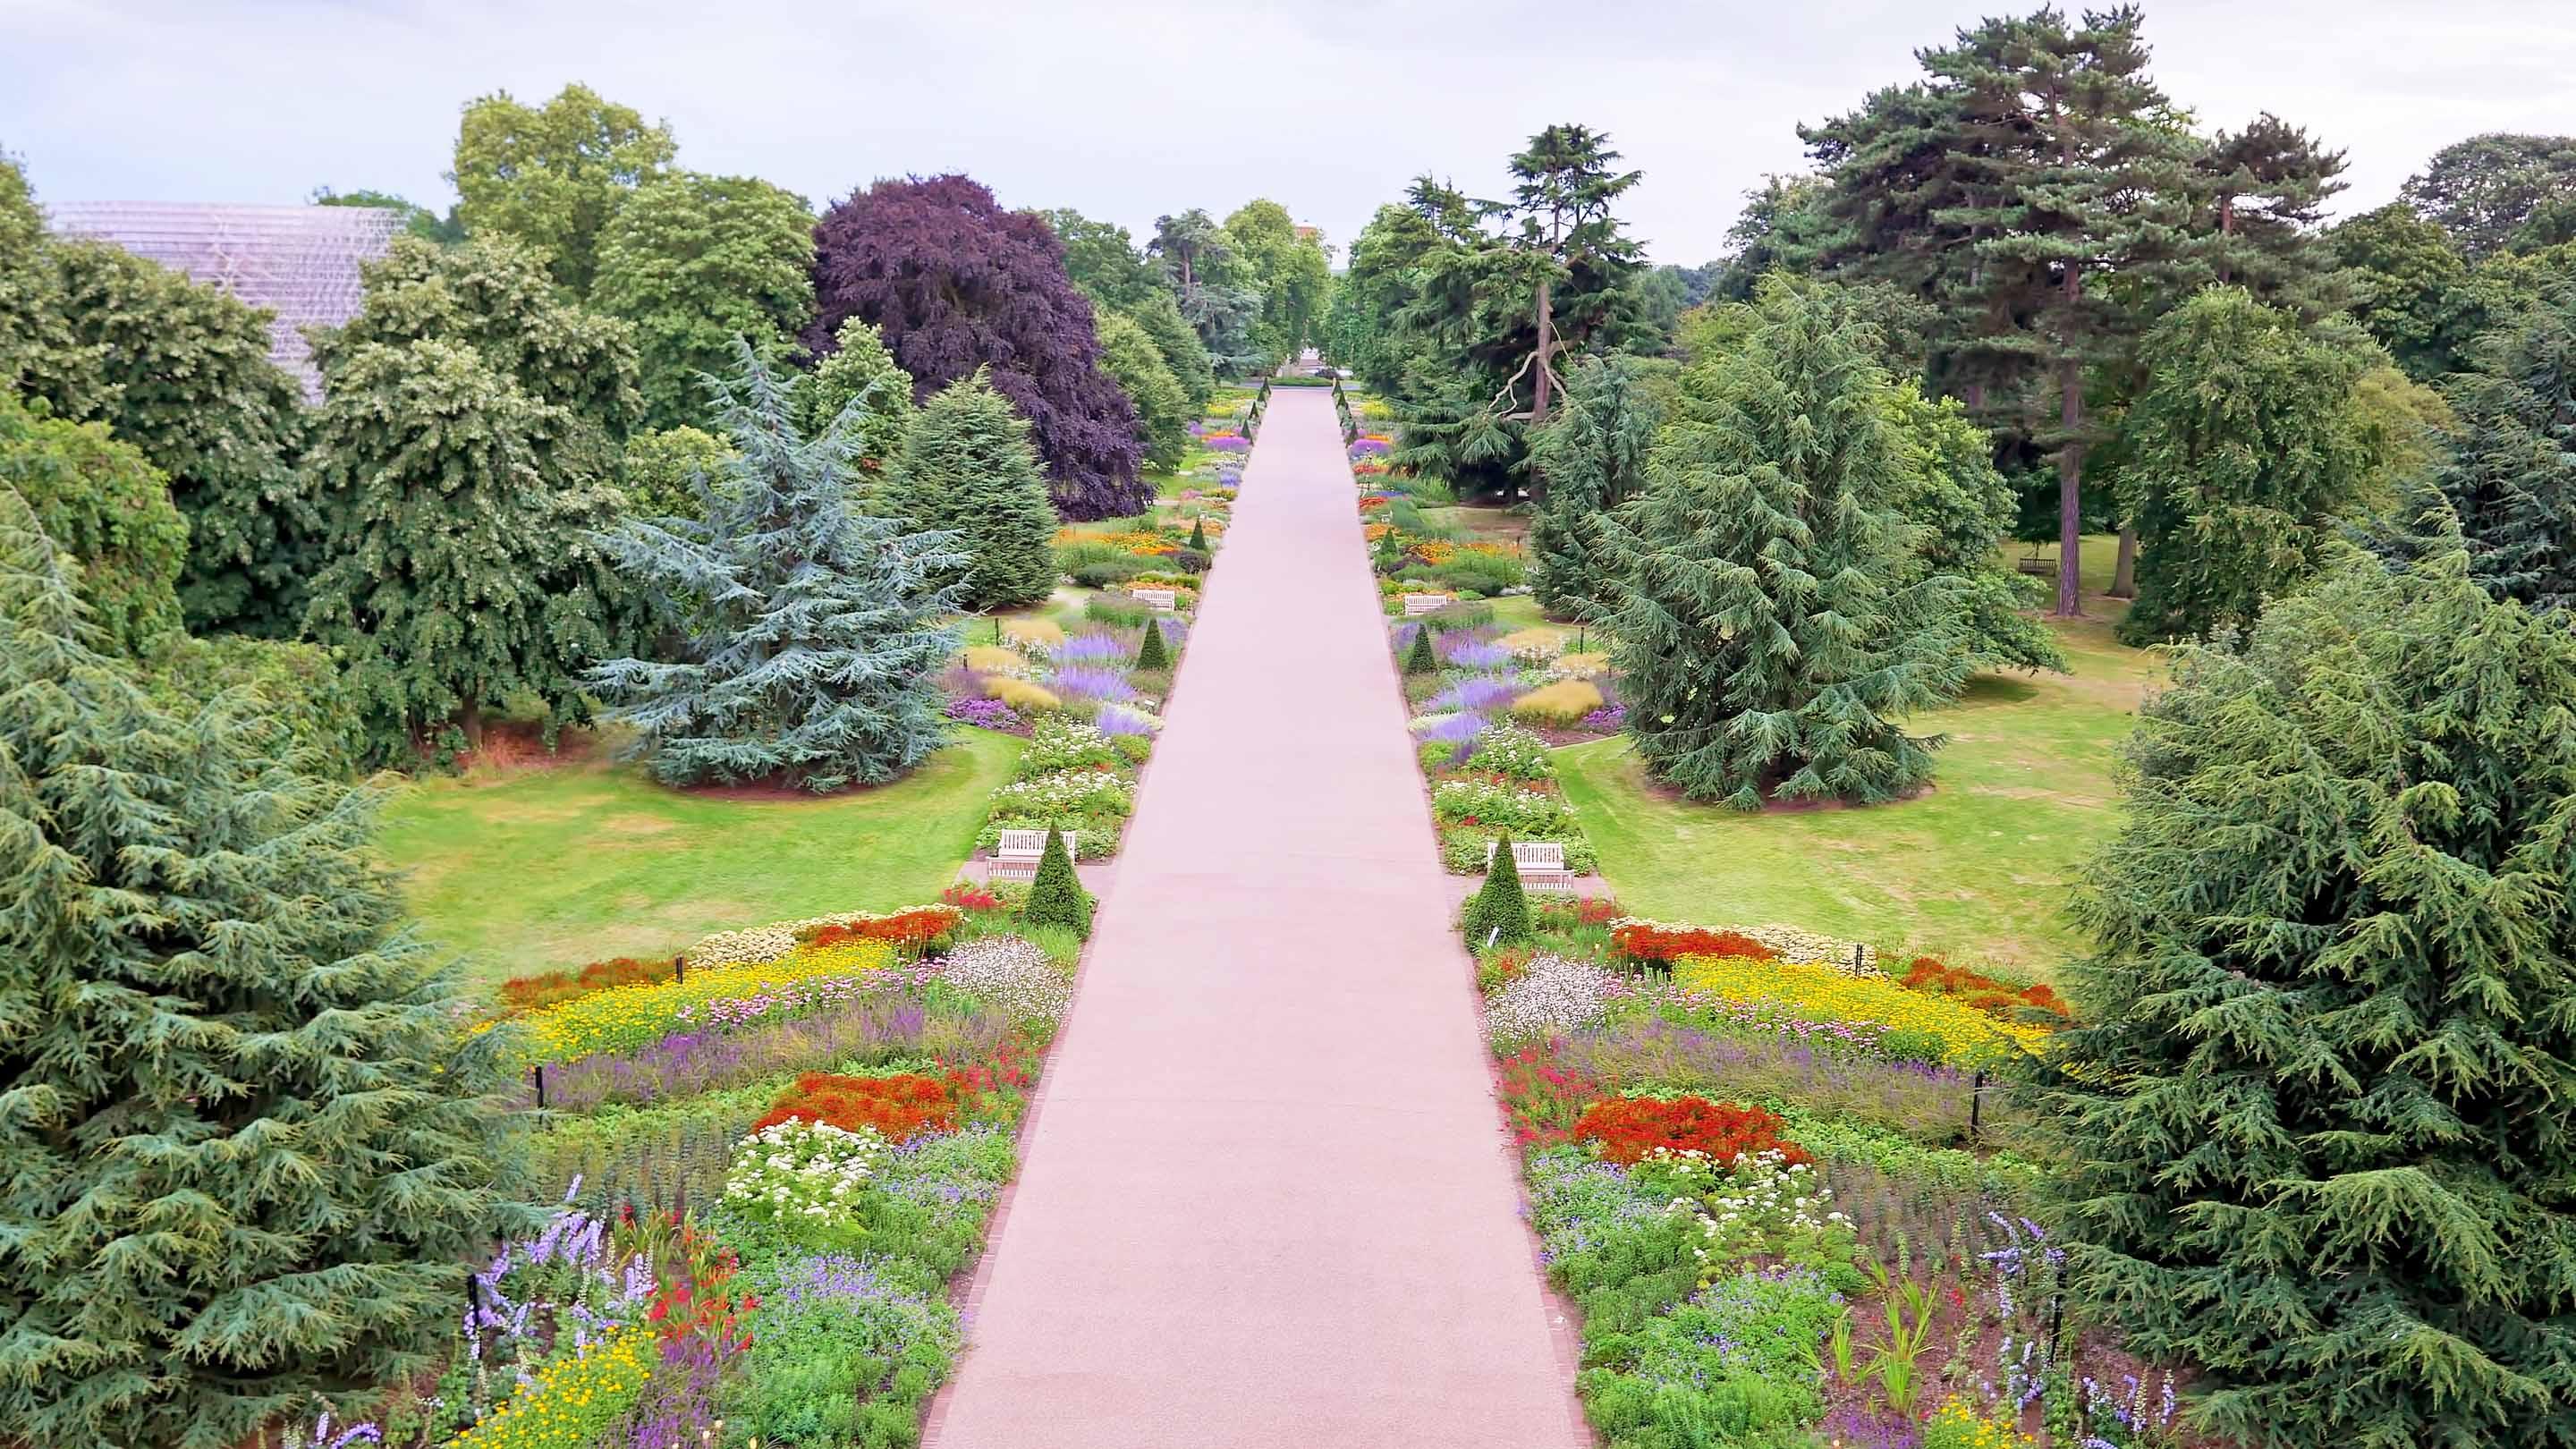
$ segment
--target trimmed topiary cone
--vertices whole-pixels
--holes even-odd
[[[1409,675],[1430,674],[1438,667],[1430,629],[1427,624],[1417,626],[1414,639],[1404,659],[1403,672]]]
[[[1186,544],[1190,549],[1205,553],[1209,548],[1208,540],[1204,530],[1203,518],[1194,519],[1193,527]]]
[[[1478,892],[1469,901],[1461,921],[1471,947],[1481,949],[1490,931],[1496,944],[1528,940],[1533,933],[1528,903],[1512,852],[1510,836],[1506,832],[1495,845],[1492,863]]]
[[[1159,628],[1159,621],[1149,620],[1139,647],[1134,667],[1139,670],[1167,670],[1172,666],[1168,649]]]
[[[1021,916],[1028,926],[1063,926],[1087,939],[1094,902],[1080,884],[1061,831],[1050,825],[1041,859]]]

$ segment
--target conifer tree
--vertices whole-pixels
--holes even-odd
[[[1210,547],[1204,527],[1203,518],[1194,518],[1191,532],[1186,542],[1188,548],[1201,553],[1206,553]]]
[[[953,532],[955,549],[966,557],[961,605],[978,611],[1037,603],[1051,595],[1058,573],[1052,545],[1057,522],[1027,423],[980,370],[934,395],[919,408],[907,432],[903,455],[886,493],[885,509],[927,529]]]
[[[2568,288],[2525,313],[2517,324],[2488,334],[2472,345],[2473,371],[2456,376],[2448,393],[2458,421],[2433,481],[2466,538],[2473,574],[2497,596],[2576,616],[2576,288]]]
[[[738,376],[718,388],[716,400],[734,449],[722,484],[699,475],[701,519],[628,520],[617,532],[594,536],[636,580],[679,600],[680,660],[615,659],[592,670],[591,680],[631,727],[655,777],[670,783],[777,781],[819,793],[887,780],[913,767],[945,741],[942,702],[934,677],[960,644],[957,628],[942,621],[958,607],[958,589],[932,580],[964,563],[946,532],[911,532],[895,521],[861,515],[850,496],[851,462],[866,403],[843,410],[822,435],[808,439],[797,430],[789,385],[746,345],[737,344]]]
[[[1436,671],[1438,667],[1433,640],[1433,630],[1426,624],[1418,624],[1415,628],[1413,639],[1406,654],[1403,667],[1405,673],[1412,675],[1427,675]]]
[[[314,582],[307,632],[341,649],[381,747],[425,739],[451,720],[479,747],[483,710],[525,692],[546,705],[549,725],[588,718],[578,671],[623,648],[642,625],[641,606],[584,534],[608,523],[621,502],[609,477],[568,459],[569,439],[594,436],[559,407],[531,397],[471,347],[437,340],[336,349],[309,460],[326,525],[327,566]]]
[[[2124,500],[2141,538],[2140,590],[2119,631],[2125,641],[2142,644],[2250,627],[2267,599],[2287,591],[2312,568],[2325,530],[2358,496],[2373,467],[2352,401],[2365,358],[2307,335],[2292,315],[2258,302],[2241,287],[2216,287],[2203,292],[2166,317],[2141,343],[2139,361],[2147,379],[2124,419]]]
[[[1029,894],[1021,912],[1022,921],[1030,926],[1061,927],[1087,938],[1091,925],[1094,902],[1081,885],[1062,832],[1050,824]]]
[[[1880,803],[1928,782],[1937,741],[1905,734],[1901,718],[1954,697],[1973,669],[1956,579],[1917,567],[1921,531],[1900,513],[1909,459],[1889,416],[1897,390],[1872,359],[1872,331],[1823,288],[1775,277],[1760,291],[1759,319],[1742,348],[1685,377],[1679,414],[1653,452],[1646,491],[1603,520],[1606,540],[1626,562],[1608,621],[1631,733],[1648,770],[1695,800],[1719,800],[1748,811],[1776,798]]]
[[[1647,455],[1663,422],[1663,407],[1641,383],[1639,367],[1633,358],[1586,359],[1568,373],[1562,410],[1548,425],[1531,430],[1531,465],[1545,487],[1532,516],[1529,544],[1535,593],[1551,614],[1578,619],[1591,618],[1602,606],[1619,564],[1602,547],[1597,534],[1597,518],[1643,488]]]
[[[1490,865],[1477,893],[1469,900],[1462,914],[1462,928],[1471,946],[1481,948],[1490,939],[1498,944],[1526,941],[1532,934],[1532,921],[1526,895],[1513,853],[1511,836],[1506,831],[1494,845]]]
[[[854,316],[837,329],[837,349],[822,359],[799,387],[800,423],[807,437],[820,437],[850,402],[866,395],[868,402],[856,419],[854,466],[862,476],[852,482],[863,496],[874,496],[899,461],[914,411],[914,379],[896,363],[875,326]]]
[[[189,527],[188,556],[178,591],[191,630],[288,635],[299,625],[319,522],[295,468],[307,421],[298,384],[271,361],[267,318],[222,290],[103,242],[58,240],[47,247],[73,348],[35,371],[28,390],[47,399],[57,416],[102,422],[159,468]]]
[[[516,1180],[510,1032],[470,1033],[457,981],[410,932],[370,839],[375,796],[298,771],[286,731],[259,702],[237,695],[174,716],[82,641],[88,625],[25,501],[0,488],[0,894],[0,1068],[11,1109],[0,1117],[0,1441],[231,1449],[323,1394],[347,1411],[378,1401],[385,1386],[432,1366],[463,1302],[469,1258],[523,1223]]]
[[[1163,671],[1172,668],[1172,660],[1158,620],[1149,619],[1136,656],[1135,667],[1138,671]]]
[[[2189,1361],[2206,1371],[2193,1409],[2203,1427],[2236,1442],[2293,1448],[2576,1444],[2576,1329],[2566,1314],[2576,1246],[2566,1147],[2576,1132],[2576,717],[2576,631],[2480,592],[2456,544],[2401,571],[2353,558],[2267,610],[2243,647],[2185,646],[2173,685],[2142,707],[2122,828],[2086,869],[2074,913],[2096,948],[2068,977],[2082,1025],[2055,1041],[2054,1119],[2071,1175],[2064,1228],[2070,1278],[2145,1359]]]

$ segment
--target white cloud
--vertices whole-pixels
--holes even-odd
[[[729,15],[673,0],[171,3],[0,0],[0,145],[25,157],[41,196],[295,202],[316,185],[383,188],[444,204],[447,155],[461,104],[495,88],[538,100],[573,79],[675,125],[687,166],[762,175],[825,203],[879,175],[964,169],[1014,205],[1069,205],[1143,231],[1159,213],[1199,204],[1217,213],[1269,194],[1340,242],[1425,169],[1483,193],[1500,189],[1502,159],[1541,124],[1574,119],[1605,128],[1646,176],[1627,214],[1661,261],[1712,257],[1746,187],[1802,161],[1793,125],[1848,109],[1870,89],[1913,74],[1911,52],[1999,5],[1862,0],[1806,6],[1498,0],[1020,3],[998,0],[743,9]],[[2437,146],[2481,130],[2576,130],[2562,81],[2576,66],[2576,7],[2539,0],[2436,6],[2417,0],[2159,0],[2147,15],[2159,81],[2212,127],[2271,110],[2351,153],[2349,209],[2378,204]]]

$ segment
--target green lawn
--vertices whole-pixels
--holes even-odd
[[[736,799],[669,791],[631,768],[586,763],[527,770],[496,778],[427,781],[410,787],[388,810],[381,843],[391,863],[404,870],[410,905],[435,945],[469,954],[469,973],[479,982],[621,955],[668,955],[715,929],[850,910],[883,909],[936,898],[969,852],[990,790],[1010,777],[1021,743],[986,731],[960,731],[961,739],[901,782],[826,799]]]
[[[1784,923],[1954,958],[2046,973],[2078,947],[2059,915],[2070,870],[2114,827],[2114,756],[2145,688],[2161,676],[2152,656],[2113,643],[2107,623],[2091,619],[2062,627],[2074,676],[1985,676],[1958,703],[1916,724],[1950,734],[1932,791],[1911,801],[1865,809],[1743,814],[1719,806],[1691,805],[1649,787],[1623,738],[1560,750],[1560,775],[1623,907],[1645,916],[1710,924]]]

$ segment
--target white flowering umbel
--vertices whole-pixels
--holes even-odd
[[[992,936],[963,943],[953,949],[939,966],[939,978],[954,988],[1023,1020],[1060,1021],[1070,1004],[1071,983],[1066,974],[1042,948],[1017,936]]]
[[[794,1119],[752,1133],[734,1148],[723,1199],[752,1217],[784,1221],[800,1218],[830,1218],[849,1209],[887,1147],[882,1137],[870,1129],[850,1131],[819,1122]]]
[[[1741,1154],[1728,1163],[1699,1151],[1650,1150],[1639,1162],[1638,1173],[1670,1181],[1678,1193],[1669,1210],[1699,1215],[1703,1237],[1696,1249],[1704,1284],[1750,1256],[1775,1255],[1794,1262],[1810,1262],[1831,1243],[1847,1244],[1852,1229],[1849,1217],[1835,1208],[1832,1189],[1808,1163],[1790,1161],[1776,1148]]]

